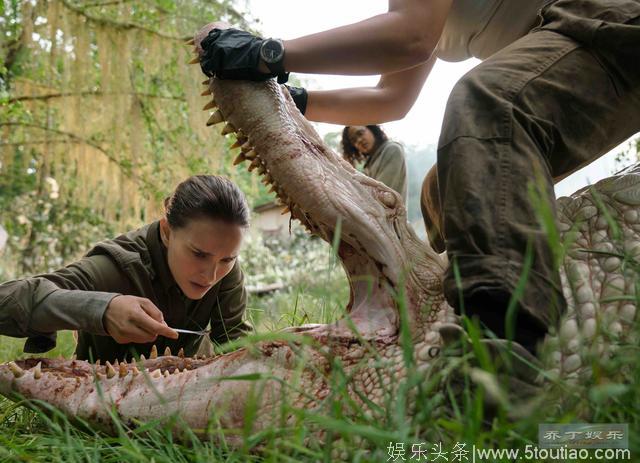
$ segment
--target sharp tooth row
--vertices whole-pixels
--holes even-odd
[[[105,364],[106,378],[110,379],[116,376],[116,373],[119,378],[126,378],[129,372],[126,362],[123,362],[118,365],[118,373],[110,362],[106,361]],[[131,369],[132,378],[138,376],[140,373],[139,369],[134,365]],[[38,380],[41,376],[41,372],[39,370],[36,372],[34,372],[34,377]],[[97,371],[97,376],[101,378],[105,378],[105,374]]]
[[[97,372],[98,377],[110,379],[115,377],[116,375],[120,378],[126,378],[130,372],[133,378],[140,375],[140,371],[132,358],[131,366],[130,370],[128,362],[120,362],[116,359],[112,365],[109,361],[105,361],[105,373]],[[16,378],[22,377],[26,372],[14,362],[9,362],[8,366]],[[144,372],[154,378],[167,377],[171,374],[167,371],[162,372],[159,368],[151,372],[147,368]],[[43,374],[41,362],[38,362],[36,366],[31,369],[34,379],[41,379]],[[157,348],[154,344],[151,351],[151,358],[157,358]],[[184,348],[179,348],[178,357],[185,358]],[[188,371],[185,366],[182,371],[177,367],[173,374],[177,374]],[[172,355],[169,347],[166,347],[164,354],[167,357]],[[206,356],[193,356],[194,361],[199,358],[206,359]],[[99,358],[95,363],[96,368],[100,366],[101,362]],[[140,360],[145,361],[144,355],[140,355]]]
[[[270,187],[269,192],[271,193],[275,192],[277,195],[277,199],[281,201],[284,205],[291,203],[290,199],[286,195],[278,185],[274,183],[273,178],[255,150],[252,147],[249,142],[248,142],[241,146],[241,152],[235,159],[233,164],[236,165],[246,160],[251,160],[251,163],[248,168],[249,172],[252,172],[256,168],[258,173],[264,177],[261,180],[262,183]],[[283,215],[291,212],[289,205],[282,210],[281,214]]]
[[[246,160],[250,160],[251,162],[248,169],[251,173],[254,169],[258,169],[258,174],[263,175],[262,183],[271,187],[269,192],[276,192],[278,199],[283,199],[284,203],[289,202],[288,198],[284,194],[279,186],[274,183],[273,178],[270,174],[266,166],[260,158],[257,152],[254,150],[249,141],[248,141],[241,145],[241,152],[235,159],[233,164],[236,165]]]
[[[286,205],[281,214],[291,213],[293,207],[292,203],[288,197],[279,186],[275,184],[266,166],[262,161],[241,129],[236,129],[231,123],[227,123],[222,130],[222,135],[226,135],[230,133],[236,132],[237,138],[231,148],[232,149],[240,147],[241,152],[236,157],[233,162],[234,166],[248,160],[252,161],[248,167],[249,173],[258,168],[258,173],[263,176],[262,183],[270,186],[269,192],[275,192],[280,200]],[[222,113],[219,109],[212,114],[206,124],[208,126],[218,124],[225,121]],[[293,217],[299,220],[309,232],[313,232],[309,221]],[[207,110],[217,106],[214,99],[202,109]],[[202,95],[207,95],[212,93],[209,86]],[[210,80],[207,80],[202,83],[208,85]]]

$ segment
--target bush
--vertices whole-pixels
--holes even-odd
[[[300,228],[294,228],[289,238],[249,236],[242,252],[242,264],[247,280],[247,285],[252,293],[249,303],[249,315],[257,328],[271,330],[306,323],[324,323],[332,321],[340,316],[348,301],[348,283],[343,269],[339,264],[331,247],[319,238],[311,237]],[[283,288],[272,292],[259,294],[255,291],[272,284],[281,284]]]

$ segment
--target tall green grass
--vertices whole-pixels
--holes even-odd
[[[614,358],[604,361],[594,359],[595,374],[592,381],[578,385],[559,382],[541,396],[516,406],[508,402],[499,411],[486,409],[484,386],[473,382],[465,371],[478,364],[472,351],[447,363],[437,364],[440,369],[427,377],[414,368],[415,356],[410,342],[403,341],[403,360],[411,372],[405,380],[386,391],[384,405],[370,414],[359,411],[352,399],[348,376],[338,359],[334,359],[329,380],[331,393],[312,410],[296,410],[284,400],[281,413],[295,416],[295,424],[277,426],[258,432],[253,431],[250,421],[256,410],[249,405],[248,426],[243,430],[221,430],[214,419],[205,440],[198,439],[190,430],[181,428],[180,423],[146,423],[133,430],[119,423],[117,436],[109,436],[85,427],[77,427],[62,415],[52,412],[47,414],[7,400],[0,401],[0,460],[5,461],[48,461],[73,462],[96,461],[153,461],[157,462],[206,461],[389,461],[389,445],[403,444],[409,462],[413,445],[422,444],[421,449],[432,449],[442,442],[443,451],[451,451],[458,442],[483,448],[522,448],[528,444],[536,444],[538,423],[547,422],[603,422],[630,423],[632,456],[640,451],[636,430],[640,422],[640,369],[637,345],[623,345]],[[2,338],[2,361],[17,357],[22,343]],[[461,370],[464,386],[461,392],[443,384],[443,379]],[[72,338],[65,333],[60,340],[58,351],[66,356],[72,351]],[[229,447],[228,438],[242,434],[243,445],[238,448]],[[182,429],[182,442],[176,442],[170,429]],[[381,373],[390,366],[380,359],[377,365]],[[326,443],[317,440],[315,432],[325,432]],[[407,325],[402,325],[401,339],[408,340]],[[508,417],[506,412],[521,414],[517,420]],[[290,392],[296,392],[297,384],[290,384]],[[258,380],[247,376],[246,381]]]

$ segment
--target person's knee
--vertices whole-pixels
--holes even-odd
[[[455,85],[448,100],[439,141],[439,150],[460,137],[469,137],[478,139],[507,138],[510,134],[510,109],[508,93],[505,82],[498,77],[500,73],[483,63],[464,75]]]
[[[438,187],[437,168],[435,164],[426,175],[422,185],[420,204],[426,231],[429,242],[435,251],[439,253],[445,251],[444,240],[442,234],[442,219]]]

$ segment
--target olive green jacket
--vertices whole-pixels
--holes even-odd
[[[396,191],[402,196],[405,205],[407,201],[407,172],[405,160],[404,148],[398,143],[387,139],[373,154],[368,157],[364,165],[363,170],[365,174],[377,180]]]
[[[214,342],[222,343],[240,336],[251,328],[243,320],[247,297],[244,285],[244,276],[238,264],[200,300],[190,300],[181,292],[168,267],[165,248],[159,237],[159,222],[154,222],[139,229],[98,244],[81,260],[52,273],[0,284],[0,334],[16,337],[28,337],[24,348],[25,352],[45,352],[55,346],[55,331],[66,329],[79,331],[77,354],[79,359],[123,360],[135,354],[149,355],[152,344],[118,344],[104,331],[103,315],[112,298],[121,294],[149,298],[162,312],[169,327],[195,330],[204,329],[210,322],[212,330],[209,338]],[[180,334],[177,340],[159,337],[155,343],[162,352],[167,345],[175,353],[181,346],[187,355],[195,354],[202,339],[200,336]]]

